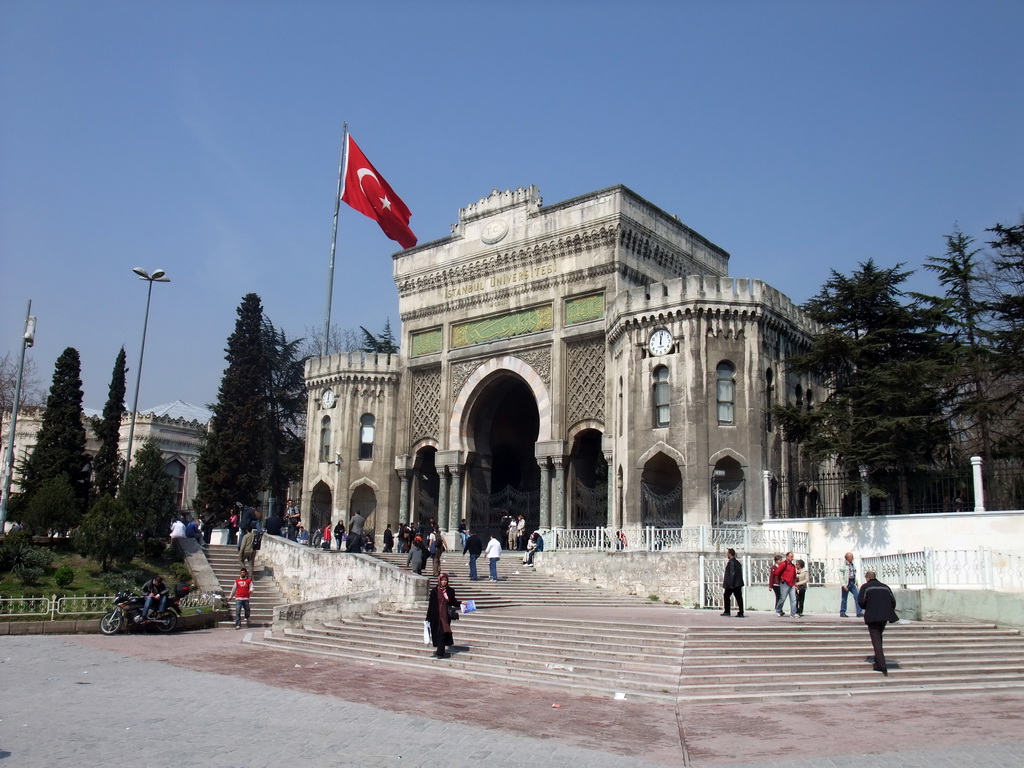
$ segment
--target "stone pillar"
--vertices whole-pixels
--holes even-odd
[[[975,503],[974,508],[975,512],[985,512],[985,497],[983,475],[983,458],[979,456],[972,456],[970,459],[972,465],[973,475],[973,486]]]
[[[861,482],[861,501],[860,516],[868,516],[870,513],[870,495],[868,491],[868,471],[866,466],[860,465],[859,470],[859,474]]]
[[[771,470],[765,470],[762,472],[763,480],[763,519],[772,519],[771,496]]]
[[[565,529],[566,525],[565,482],[564,466],[565,461],[563,456],[556,456],[551,459],[554,468],[555,478],[555,494],[553,516],[553,527]]]
[[[449,503],[447,466],[438,467],[439,481],[438,518],[436,521],[437,526],[442,530],[447,530],[448,510]]]
[[[539,526],[542,528],[551,528],[551,509],[550,486],[550,468],[546,457],[538,458],[538,463],[540,470],[540,507]]]
[[[606,484],[607,493],[606,502],[607,507],[606,516],[606,526],[613,528],[620,528],[615,519],[617,512],[615,505],[614,475],[613,462],[613,453],[609,450],[603,450],[603,456],[606,462],[607,469]]]
[[[444,530],[448,531],[457,530],[461,517],[461,500],[462,496],[461,477],[461,466],[457,465],[451,467],[452,481],[452,492],[448,525]]]
[[[411,478],[412,474],[409,470],[401,469],[397,473],[400,479],[399,524],[405,524],[409,523],[410,515],[409,501],[410,497]]]

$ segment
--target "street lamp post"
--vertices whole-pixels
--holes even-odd
[[[170,282],[163,269],[157,269],[151,275],[141,268],[133,268],[133,272],[141,279],[148,282],[147,302],[145,311],[142,338],[132,410],[125,462],[124,477],[126,481],[131,461],[133,442],[137,411],[145,346],[148,324],[148,320],[153,282]]]
[[[31,315],[31,300],[29,300],[22,343],[12,404],[12,413],[10,421],[7,449],[4,461],[2,487],[0,491],[0,533],[4,532],[7,516],[7,512],[13,469],[16,429],[26,349],[34,344],[36,318]]]

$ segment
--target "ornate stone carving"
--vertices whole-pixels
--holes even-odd
[[[457,397],[467,379],[471,376],[473,372],[479,365],[479,361],[455,363],[450,366],[450,373],[453,397]]]
[[[604,421],[605,389],[605,375],[604,338],[597,338],[566,344],[567,360],[567,404],[566,422],[569,426],[585,419]]]
[[[550,387],[551,373],[551,353],[550,348],[545,347],[537,349],[520,351],[515,353],[515,356],[520,358],[534,369],[548,387]]]
[[[439,367],[428,369],[417,370],[413,372],[412,392],[412,414],[411,435],[413,443],[423,438],[434,438],[438,437],[439,423],[441,383],[441,371]]]

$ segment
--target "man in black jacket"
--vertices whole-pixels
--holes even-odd
[[[731,616],[731,596],[735,595],[737,606],[737,617],[745,617],[742,590],[744,583],[742,567],[736,556],[735,550],[730,547],[727,551],[728,558],[723,579],[724,597],[724,611],[721,616]]]
[[[482,542],[475,532],[469,532],[466,541],[463,551],[464,556],[467,552],[469,556],[469,570],[470,580],[478,580],[477,569],[477,561],[483,550]]]
[[[870,570],[865,572],[866,581],[859,593],[858,604],[864,613],[864,619],[868,629],[874,652],[874,670],[882,672],[884,676],[888,676],[886,660],[883,649],[882,636],[887,623],[898,621],[898,617],[895,612],[896,600],[890,588],[876,579],[876,573]]]

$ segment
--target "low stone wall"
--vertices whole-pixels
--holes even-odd
[[[1024,629],[1024,595],[988,590],[951,589],[922,589],[918,590],[893,588],[897,601],[897,612],[901,617],[922,621],[949,622],[985,622]]]
[[[699,603],[700,585],[699,554],[690,552],[663,552],[629,551],[598,552],[559,550],[542,552],[535,555],[534,564],[538,572],[569,580],[582,582],[615,592],[644,596],[657,595],[661,602],[677,602],[688,607]],[[521,568],[521,553],[503,553],[502,567]]]
[[[184,557],[185,563],[192,575],[195,586],[195,591],[201,594],[216,593],[221,592],[221,585],[210,565],[201,546],[194,538],[182,538],[173,540],[180,549]]]
[[[287,627],[300,627],[304,624],[353,619],[381,609],[380,595],[376,590],[365,590],[356,593],[283,605],[274,608],[273,627],[278,630]]]
[[[296,607],[287,617],[302,612],[309,621],[314,612],[319,619],[339,619],[349,610],[365,613],[369,611],[407,609],[426,601],[430,578],[406,571],[368,555],[313,549],[277,536],[265,536],[257,560],[269,569],[290,604],[307,604],[304,608]],[[344,613],[328,613],[332,605]],[[292,618],[282,617],[283,622]]]

